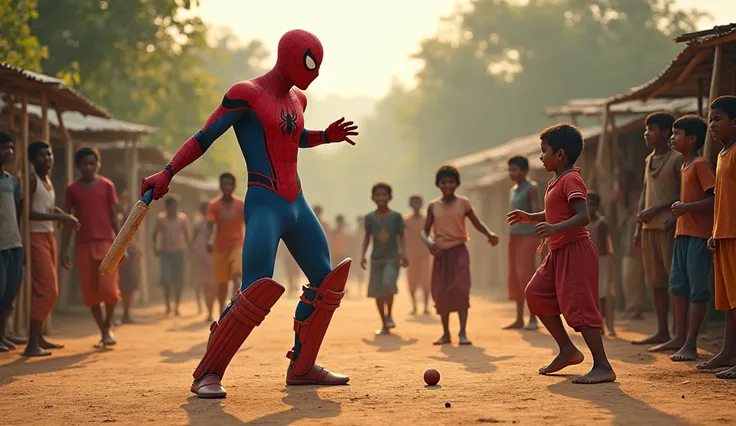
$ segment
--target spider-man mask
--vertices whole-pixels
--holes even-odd
[[[277,67],[292,84],[304,91],[319,74],[319,69],[321,65],[323,57],[323,48],[316,36],[309,32],[302,30],[291,30],[283,35],[279,42],[278,47]]]

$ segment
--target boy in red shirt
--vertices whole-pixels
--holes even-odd
[[[109,249],[119,229],[118,218],[118,199],[114,183],[108,179],[97,174],[100,166],[101,157],[98,149],[82,147],[75,154],[75,163],[81,174],[80,178],[69,184],[66,189],[66,207],[70,214],[74,214],[79,219],[80,225],[76,237],[75,257],[78,277],[85,305],[89,307],[101,333],[101,340],[95,347],[111,346],[117,344],[110,327],[116,305],[120,299],[117,268],[113,273],[104,275],[99,272],[99,266]],[[67,247],[71,232],[64,232],[62,246]],[[63,262],[68,268],[71,264],[69,255],[65,253]],[[106,314],[103,319],[101,303],[105,304]]]
[[[517,210],[510,212],[507,217],[510,225],[535,222],[535,233],[549,243],[550,251],[527,286],[525,292],[529,310],[540,319],[560,347],[559,355],[549,364],[539,369],[540,374],[551,374],[568,366],[583,363],[584,357],[569,338],[559,314],[563,314],[569,326],[581,333],[593,356],[593,369],[585,375],[572,380],[577,384],[592,384],[616,381],[616,375],[606,356],[601,334],[602,320],[599,307],[598,254],[586,228],[590,220],[587,202],[587,187],[574,165],[583,150],[583,136],[577,128],[568,124],[560,124],[548,128],[540,134],[542,153],[540,157],[546,171],[555,173],[555,178],[548,184],[545,196],[545,211],[534,213]]]

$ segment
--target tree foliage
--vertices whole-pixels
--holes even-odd
[[[674,0],[534,0],[524,3],[501,0],[472,0],[469,7],[446,18],[438,34],[423,41],[416,57],[424,63],[417,76],[418,84],[408,110],[407,128],[431,166],[425,172],[452,158],[502,143],[512,138],[537,131],[549,122],[539,113],[544,107],[563,103],[572,98],[606,97],[647,81],[657,75],[682,47],[672,42],[673,35],[693,30],[703,14],[696,11],[675,10]]]
[[[33,71],[39,71],[41,67],[41,60],[49,56],[46,48],[41,46],[37,38],[31,32],[29,23],[38,17],[35,0],[18,1],[14,0],[0,0],[0,57],[4,62]]]

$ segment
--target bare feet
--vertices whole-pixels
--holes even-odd
[[[417,311],[415,307],[410,313],[411,316],[413,316],[417,315]]]
[[[472,343],[467,337],[464,333],[460,333],[462,334],[459,334],[459,345],[472,345]]]
[[[640,321],[644,320],[642,313],[633,313],[628,316],[628,318],[629,320]]]
[[[671,360],[675,362],[694,361],[698,359],[697,348],[690,347],[685,344],[680,350],[670,357]]]
[[[566,349],[561,349],[560,352],[554,360],[538,370],[540,374],[547,375],[558,371],[568,366],[580,364],[584,361],[584,356],[578,349],[573,346],[573,347]]]
[[[122,324],[135,324],[136,322],[132,317],[128,316],[129,317],[123,317],[122,322]]]
[[[524,328],[525,330],[530,331],[536,331],[538,328],[538,322],[535,317],[535,319],[531,320]]]
[[[426,316],[430,315],[430,311],[427,309],[425,309],[423,314]]]
[[[715,374],[715,377],[721,379],[727,379],[732,380],[736,379],[736,367],[732,367],[729,369]]]
[[[672,339],[664,343],[654,346],[647,350],[650,352],[661,352],[673,350],[675,351],[680,350],[683,346],[685,342],[682,341],[676,338],[672,338]]]
[[[384,323],[385,323],[385,327],[389,329],[393,328],[397,327],[396,326],[391,316],[386,316]]]
[[[57,344],[50,342],[43,338],[41,338],[39,344],[39,346],[43,349],[60,349],[64,348],[64,344]]]
[[[34,346],[28,345],[22,354],[23,356],[28,357],[37,357],[50,356],[52,352],[45,350],[39,346]]]
[[[386,327],[382,327],[384,328],[375,331],[375,335],[379,336],[382,335],[386,335],[390,334],[390,330]]]
[[[616,374],[610,366],[606,367],[596,367],[594,366],[592,370],[586,374],[577,378],[573,379],[572,383],[577,384],[596,384],[610,382],[614,382],[616,379]]]
[[[653,345],[665,343],[671,340],[669,334],[657,334],[642,340],[636,341],[632,341],[631,344],[636,345]]]
[[[10,348],[4,344],[4,343],[1,339],[0,342],[0,353],[9,352]]]
[[[726,354],[721,352],[709,360],[703,363],[697,364],[695,368],[703,372],[709,373],[719,369],[728,368],[732,367],[736,365],[736,358],[733,358]]]
[[[28,340],[25,338],[8,333],[5,334],[5,339],[9,341],[14,344],[18,345],[27,344]]]
[[[517,320],[517,321],[507,326],[503,327],[504,330],[521,329],[525,328],[524,327],[524,323],[523,320]]]
[[[112,332],[112,331],[107,330],[109,331],[104,332],[101,339],[98,343],[93,346],[96,348],[102,348],[115,345],[117,343]]]
[[[16,345],[11,341],[5,337],[4,337],[0,339],[0,343],[1,343],[10,350],[14,350],[16,349]]]
[[[433,345],[442,345],[449,344],[451,343],[451,339],[449,335],[443,335],[443,336],[434,342],[433,341]]]

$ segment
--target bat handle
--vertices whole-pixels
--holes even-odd
[[[141,197],[141,201],[147,205],[151,205],[150,204],[153,200],[153,192],[154,188],[150,187],[145,191],[143,196]]]

